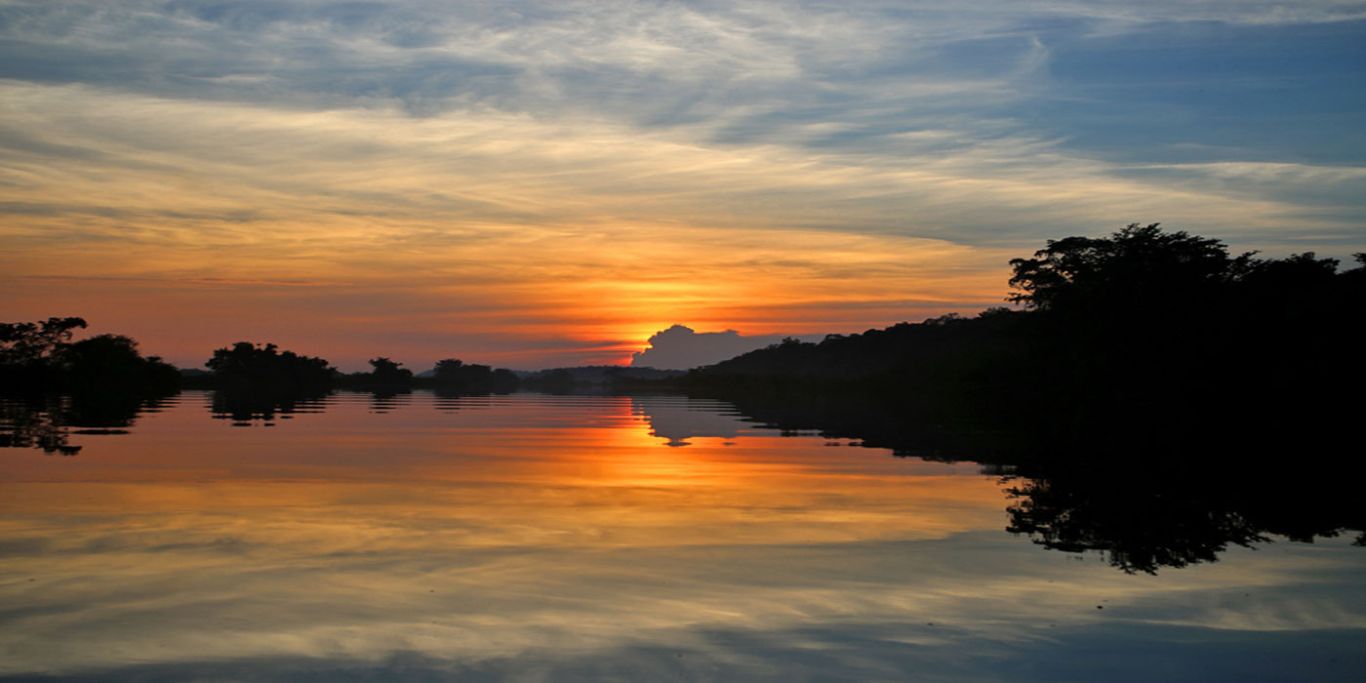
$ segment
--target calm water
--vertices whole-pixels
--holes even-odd
[[[1232,545],[1214,561],[1126,574],[1103,554],[1048,550],[1026,534],[1007,534],[1014,482],[969,463],[928,462],[841,439],[761,428],[724,403],[675,397],[437,397],[425,392],[385,399],[350,393],[292,406],[287,413],[214,405],[210,394],[189,392],[143,412],[134,419],[36,413],[5,402],[1,436],[0,502],[0,678],[111,680],[951,680],[955,681],[1366,680],[1366,550],[1344,537]]]

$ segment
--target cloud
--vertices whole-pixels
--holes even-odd
[[[744,337],[734,330],[698,333],[686,326],[676,324],[651,336],[647,341],[649,347],[632,355],[631,366],[683,370],[713,364],[780,341],[782,337],[773,335],[753,337]]]

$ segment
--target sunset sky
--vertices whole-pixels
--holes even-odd
[[[1366,2],[1101,1],[863,2],[329,2],[322,0],[0,0],[0,321],[83,315],[94,332],[123,332],[178,365],[199,367],[214,348],[237,340],[270,341],[353,370],[384,354],[421,371],[443,356],[516,368],[627,362],[651,334],[679,322],[699,331],[734,329],[745,335],[843,333],[1002,303],[1011,257],[1027,255],[1049,238],[1109,233],[1131,222],[1158,222],[1273,255],[1307,251],[1345,259],[1366,245]]]

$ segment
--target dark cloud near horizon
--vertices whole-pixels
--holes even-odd
[[[717,363],[734,357],[781,341],[785,335],[743,336],[733,329],[719,332],[697,332],[687,326],[676,324],[666,329],[658,332],[648,339],[650,346],[644,350],[632,354],[631,366],[673,370],[684,370]]]

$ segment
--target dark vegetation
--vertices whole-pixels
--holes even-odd
[[[494,369],[486,365],[464,363],[457,359],[447,359],[436,362],[430,384],[439,389],[455,390],[471,388],[484,392],[508,392],[516,389],[519,382],[517,375],[506,369]]]
[[[86,320],[77,317],[53,318],[38,322],[0,323],[0,386],[12,391],[93,393],[98,392],[129,392],[151,394],[173,392],[178,386],[178,374],[175,368],[156,357],[143,357],[132,339],[124,336],[105,334],[75,342],[71,342],[75,330],[87,328]]]
[[[58,453],[65,441],[55,440],[65,426],[89,423],[93,428],[120,427],[151,402],[185,388],[214,389],[214,413],[237,422],[294,410],[295,404],[307,404],[337,389],[353,389],[391,395],[422,387],[455,394],[505,392],[517,389],[518,379],[511,371],[449,359],[440,361],[429,377],[420,377],[385,356],[372,359],[370,373],[341,374],[323,358],[303,355],[268,344],[260,345],[244,341],[214,351],[205,364],[206,370],[181,371],[155,357],[142,357],[133,339],[108,333],[73,342],[74,332],[88,325],[82,318],[53,318],[44,321],[0,324],[0,394],[19,400],[6,403],[20,414],[42,413],[50,431],[6,419],[0,445],[35,445]]]
[[[385,357],[378,357],[368,361],[372,368],[371,373],[355,373],[337,377],[337,384],[344,388],[355,389],[384,394],[393,394],[411,391],[414,381],[414,373],[397,362]]]
[[[973,318],[950,316],[811,343],[790,341],[689,373],[683,384],[693,391],[726,394],[855,394],[893,401],[903,419],[1010,433],[1013,444],[1024,434],[1031,450],[1066,451],[1207,453],[1212,445],[1249,441],[1264,447],[1270,439],[1301,447],[1311,438],[1325,445],[1346,443],[1347,431],[1360,413],[1366,368],[1360,361],[1366,309],[1366,254],[1356,268],[1339,273],[1337,261],[1303,254],[1283,259],[1260,259],[1253,254],[1231,255],[1219,241],[1133,224],[1108,238],[1070,238],[1050,242],[1032,258],[1012,260],[1014,296],[1022,310],[991,309]]]
[[[211,372],[185,376],[182,381],[189,388],[211,388],[231,393],[280,396],[295,399],[319,395],[335,389],[349,389],[389,394],[410,391],[415,388],[449,389],[474,393],[503,392],[517,389],[517,377],[510,371],[477,364],[466,364],[456,358],[439,361],[430,376],[420,377],[390,358],[380,357],[369,360],[372,372],[344,374],[332,367],[325,359],[281,351],[273,344],[258,345],[247,342],[238,342],[232,346],[216,350],[206,365]]]
[[[212,373],[208,379],[214,388],[231,392],[250,392],[270,394],[307,394],[328,391],[332,386],[337,372],[322,358],[298,355],[291,351],[280,351],[274,344],[256,345],[249,342],[238,342],[230,347],[216,349],[205,365]]]

